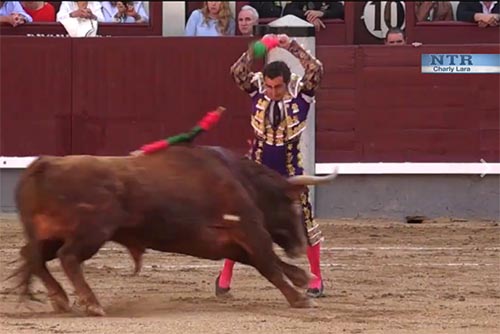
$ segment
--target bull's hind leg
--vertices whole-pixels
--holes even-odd
[[[35,241],[22,247],[20,252],[21,256],[24,260],[24,263],[18,272],[23,275],[21,285],[24,285],[23,295],[26,296],[31,297],[31,292],[29,286],[30,276],[33,275],[37,276],[43,283],[47,290],[49,298],[53,307],[56,312],[66,312],[70,311],[69,300],[65,291],[48,270],[46,262],[55,258],[57,250],[62,244],[62,242],[54,240],[44,240],[40,241]]]
[[[93,231],[91,230],[88,235],[78,235],[74,238],[65,242],[58,252],[58,256],[64,271],[73,285],[78,298],[77,305],[83,307],[87,315],[96,316],[104,316],[105,312],[84,277],[81,265],[84,261],[92,257],[106,241],[106,237],[99,235],[99,231]]]
[[[56,240],[44,240],[38,242],[41,250],[41,255],[42,257],[40,263],[32,266],[33,273],[42,281],[47,290],[49,299],[50,299],[52,306],[56,312],[68,312],[71,310],[68,297],[66,293],[62,287],[48,270],[46,262],[56,258],[57,251],[61,246],[63,242]],[[30,251],[27,249],[22,249],[21,253]],[[29,247],[28,245],[24,247]]]

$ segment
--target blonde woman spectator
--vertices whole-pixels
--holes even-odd
[[[70,17],[72,18],[91,19],[96,20],[100,22],[104,22],[104,19],[102,11],[101,3],[97,1],[62,1],[60,8],[56,16],[58,21],[60,21]]]
[[[116,1],[102,1],[102,10],[105,22],[112,23],[147,23],[149,19],[148,15],[145,10],[144,5],[142,1],[128,1],[124,2]]]
[[[32,18],[34,22],[55,22],[55,9],[52,4],[42,1],[22,1],[21,3],[23,8]]]
[[[23,24],[27,22],[32,22],[32,17],[24,11],[19,1],[0,1],[0,23],[8,23],[14,27]]]
[[[240,10],[238,14],[238,29],[242,35],[251,36],[253,35],[253,26],[257,24],[259,19],[259,14],[255,8],[248,5],[244,5]]]
[[[192,12],[186,25],[185,36],[220,36],[235,35],[235,22],[227,1],[223,2],[212,2],[206,1],[201,9],[198,9]]]

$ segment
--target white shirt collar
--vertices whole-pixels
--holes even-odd
[[[491,14],[492,10],[494,7],[498,2],[499,1],[492,1],[490,6],[488,9],[484,3],[484,1],[480,1],[480,2],[482,6],[483,14]]]

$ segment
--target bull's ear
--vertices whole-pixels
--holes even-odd
[[[297,201],[300,200],[300,195],[308,189],[307,186],[303,185],[298,185],[289,183],[286,192],[287,196],[293,201]]]

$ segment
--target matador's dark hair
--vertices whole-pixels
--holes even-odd
[[[284,82],[288,84],[290,80],[291,74],[291,72],[289,66],[283,61],[274,61],[264,66],[263,73],[264,78],[267,77],[271,79],[281,76],[283,77]]]

